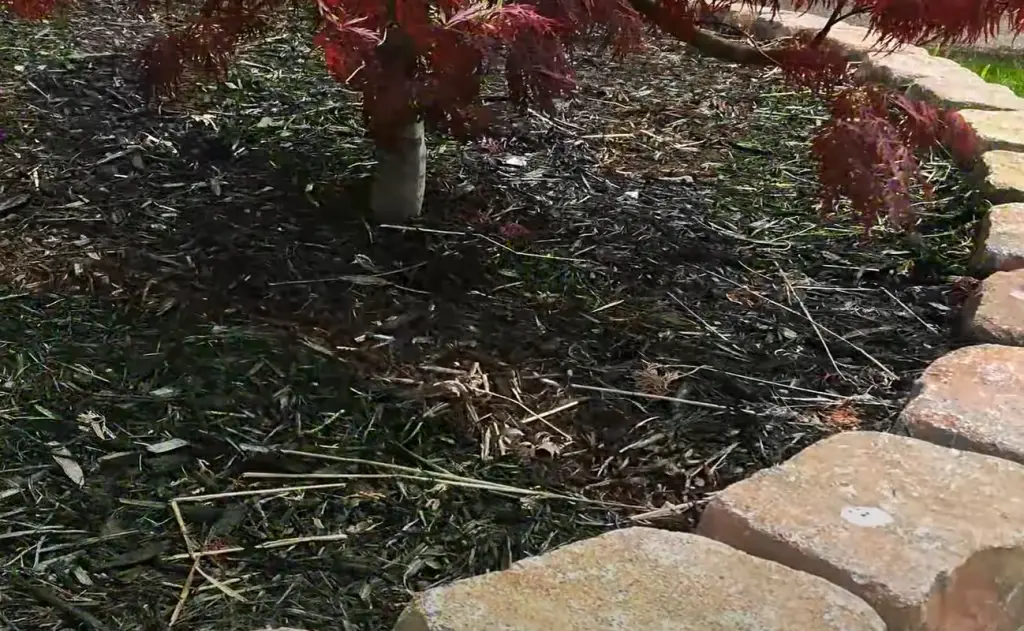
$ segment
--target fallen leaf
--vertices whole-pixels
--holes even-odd
[[[53,455],[54,459],[64,472],[77,486],[82,487],[84,484],[84,471],[78,463],[70,457],[70,453],[66,448],[62,448],[55,451]]]
[[[151,391],[149,394],[152,396],[160,398],[166,398],[174,396],[177,392],[174,388],[169,386],[165,386]]]
[[[858,429],[861,425],[861,420],[858,416],[855,411],[846,406],[840,406],[831,409],[824,414],[824,421],[831,426],[841,430],[853,430]]]
[[[146,445],[146,449],[151,453],[158,454],[166,453],[189,445],[189,442],[183,439],[177,438],[176,437],[150,445]]]
[[[30,196],[26,194],[22,194],[0,201],[0,212],[8,211],[23,205],[28,202]]]
[[[555,457],[561,454],[563,447],[555,443],[548,439],[544,439],[541,443],[535,446],[535,452],[546,452],[549,457]]]
[[[82,568],[78,566],[74,566],[72,569],[72,573],[78,582],[83,585],[88,586],[92,586],[93,582],[91,578],[87,572]]]

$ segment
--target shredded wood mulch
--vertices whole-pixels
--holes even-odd
[[[413,591],[492,570],[571,541],[634,523],[689,530],[711,493],[840,430],[900,431],[896,416],[912,381],[929,362],[950,348],[950,317],[970,283],[962,275],[979,202],[942,155],[924,165],[938,191],[935,202],[920,202],[921,238],[912,241],[881,226],[867,239],[846,213],[820,218],[808,142],[825,111],[811,96],[792,92],[771,72],[700,59],[668,41],[626,61],[578,50],[580,91],[554,115],[503,116],[493,137],[464,147],[433,138],[427,213],[407,226],[374,226],[362,217],[371,147],[362,137],[357,99],[325,76],[298,16],[244,52],[224,83],[205,83],[178,102],[147,106],[138,95],[131,54],[158,24],[99,1],[48,25],[2,22],[0,61],[6,140],[0,148],[0,577],[0,629],[250,630],[273,624],[310,629],[387,630]]]

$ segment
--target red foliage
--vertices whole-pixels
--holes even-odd
[[[40,20],[50,16],[61,3],[57,0],[0,0],[0,6],[5,6],[15,15],[21,18],[29,20]]]
[[[214,76],[222,76],[239,45],[272,24],[272,12],[284,4],[283,0],[203,0],[198,12],[183,29],[154,40],[140,52],[144,84],[152,92],[173,92],[187,72],[192,69]],[[141,0],[144,4],[150,0]]]
[[[867,17],[874,32],[888,42],[895,44],[915,43],[920,44],[928,42],[969,44],[995,35],[1002,22],[1024,28],[1024,4],[1017,0],[943,0],[939,2],[924,0],[793,0],[792,5],[796,11],[820,7],[832,9],[838,6],[841,14],[856,13]]]
[[[931,195],[929,183],[921,177],[914,150],[947,146],[958,160],[965,160],[974,154],[976,138],[973,131],[958,113],[938,109],[875,86],[846,88],[836,95],[832,103],[832,118],[813,141],[812,151],[818,160],[823,200],[826,210],[834,210],[842,198],[848,198],[868,230],[879,214],[884,212],[893,223],[906,227],[912,223],[911,194],[917,188],[927,197]]]
[[[388,142],[390,131],[418,118],[459,138],[480,135],[490,121],[480,99],[484,76],[497,64],[503,64],[509,99],[518,109],[532,105],[546,110],[575,87],[567,51],[578,36],[603,34],[616,54],[639,50],[647,23],[688,42],[693,42],[702,18],[728,7],[728,0],[373,0],[313,0],[318,17],[314,41],[322,49],[327,69],[336,79],[361,91],[368,130],[378,142]],[[771,53],[789,81],[831,99],[833,117],[812,144],[818,159],[825,207],[832,208],[846,197],[869,226],[881,212],[900,224],[909,221],[911,192],[927,186],[919,174],[915,151],[941,143],[966,156],[973,149],[973,135],[958,117],[872,87],[848,87],[847,60],[820,38],[805,37]],[[267,27],[286,0],[199,0],[198,12],[185,28],[155,41],[141,53],[145,76],[154,90],[172,91],[190,71],[222,74],[240,44]],[[833,8],[835,22],[850,14],[866,14],[877,33],[893,44],[931,40],[967,42],[991,34],[1004,17],[1024,31],[1024,0],[794,0],[796,8]],[[46,16],[60,0],[0,0],[18,15],[36,19]],[[744,0],[749,6],[778,8],[778,0]]]
[[[976,137],[957,112],[945,112],[874,86],[847,89],[837,94],[832,104],[832,118],[813,142],[812,150],[819,162],[819,173],[826,209],[834,209],[842,197],[848,198],[868,229],[880,212],[884,211],[895,224],[906,226],[912,221],[911,192],[919,188],[927,196],[932,194],[928,182],[921,178],[914,152],[918,149],[943,145],[951,148],[958,159],[973,155]]]
[[[314,40],[324,51],[330,73],[363,92],[368,127],[378,138],[405,121],[421,116],[434,127],[461,137],[480,134],[488,123],[486,110],[479,104],[482,81],[491,64],[503,57],[510,101],[520,108],[533,104],[548,110],[556,98],[567,96],[575,85],[564,47],[572,35],[599,24],[605,26],[614,45],[622,51],[639,42],[640,18],[623,0],[569,0],[565,2],[472,3],[464,0],[396,0],[391,16],[383,10],[384,3],[371,0],[317,0],[323,22]]]
[[[796,86],[809,89],[819,94],[827,96],[832,94],[837,87],[849,79],[849,64],[844,54],[835,47],[825,43],[818,46],[812,42],[813,36],[798,37],[789,47],[774,52],[774,56],[778,61],[781,69],[788,82]]]

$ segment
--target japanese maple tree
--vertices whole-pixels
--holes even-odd
[[[483,78],[496,67],[503,70],[509,100],[517,109],[532,106],[548,111],[575,87],[566,51],[581,37],[604,36],[615,54],[629,54],[643,48],[645,33],[652,28],[679,39],[704,54],[735,62],[778,66],[792,83],[813,89],[831,101],[833,119],[821,129],[812,146],[819,163],[823,202],[832,207],[845,197],[869,224],[881,213],[902,221],[909,216],[911,191],[922,185],[914,152],[941,143],[969,153],[972,136],[957,115],[912,102],[878,87],[851,85],[846,58],[827,42],[828,30],[851,15],[864,15],[882,42],[893,47],[909,43],[969,43],[993,34],[1003,21],[1024,26],[1024,0],[794,0],[794,10],[823,8],[832,15],[820,33],[768,44],[724,37],[711,27],[731,3],[724,0],[309,0],[318,18],[313,39],[323,53],[327,70],[339,81],[361,91],[367,131],[376,144],[378,161],[370,204],[379,220],[404,221],[421,213],[426,173],[425,125],[463,139],[485,133],[490,120],[481,98]],[[197,0],[196,13],[185,27],[161,37],[140,52],[147,83],[158,90],[173,91],[191,71],[223,73],[239,45],[266,29],[286,0]],[[59,0],[5,0],[16,13],[29,18],[43,18]],[[741,0],[745,8],[777,10],[779,0]]]

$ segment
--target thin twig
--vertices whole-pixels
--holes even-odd
[[[717,410],[729,410],[728,406],[667,396],[651,394],[641,392],[622,390],[618,389],[570,383],[568,387],[580,389],[619,395],[665,401],[686,405]]]
[[[425,261],[398,269],[370,275],[342,275],[330,277],[311,279],[302,279],[272,282],[268,282],[267,286],[271,287],[334,282],[349,282],[355,284],[366,284],[367,279],[373,278],[378,279],[382,279],[387,276],[398,274],[413,270],[425,266]],[[380,284],[394,285],[390,281],[381,280]]]
[[[242,491],[237,491],[191,496],[181,496],[174,498],[173,502],[183,503],[188,502],[201,502],[220,499],[249,496],[265,495],[294,492],[295,491],[322,490],[342,488],[348,485],[345,483],[337,483],[333,484],[311,485],[266,489],[253,489]]]
[[[585,259],[563,257],[547,254],[539,254],[519,251],[509,247],[485,235],[477,233],[476,236],[491,243],[496,246],[502,249],[518,256],[533,258],[537,258],[555,261],[560,261],[574,263],[588,263],[592,262]]]
[[[555,499],[579,503],[611,507],[628,508],[636,508],[636,506],[615,502],[611,502],[581,497],[527,489],[503,484],[483,481],[456,475],[436,473],[405,466],[359,458],[350,458],[312,452],[288,449],[280,449],[279,453],[352,464],[359,464],[405,472],[411,475],[462,486],[512,494],[533,497],[540,499]]]
[[[47,587],[35,584],[15,573],[10,576],[11,582],[17,587],[23,588],[39,601],[52,607],[88,626],[94,631],[109,631],[109,627],[92,614],[78,607],[67,602]]]
[[[887,289],[883,287],[883,291],[897,304],[913,317],[927,329],[934,334],[937,329],[931,324],[925,321],[909,307]]]
[[[198,569],[199,557],[193,556],[195,548],[194,544],[189,534],[179,507],[176,501],[170,501],[170,507],[189,555],[193,558],[192,564],[179,592],[178,600],[168,623],[168,627],[174,626],[180,617],[188,600],[195,574]]]
[[[222,582],[211,576],[198,565],[199,558],[196,558],[194,564],[197,572],[201,575],[212,585],[217,589],[232,599],[242,603],[248,604],[249,601],[236,591],[232,589]]]
[[[845,343],[861,354],[880,369],[888,376],[893,379],[898,379],[896,374],[862,348],[846,339],[845,337],[834,332],[823,325],[819,325],[822,331]],[[704,268],[703,272],[738,287],[742,288],[761,299],[794,315],[801,317],[807,317],[798,312],[780,303],[733,280],[715,273],[716,272]]]
[[[179,592],[179,597],[168,625],[170,627],[174,625],[180,617],[190,593],[192,583],[200,561],[200,556],[194,556],[188,573]],[[186,553],[185,558],[189,557],[192,553]]]
[[[576,399],[539,414],[535,413],[531,413],[531,415],[523,418],[518,421],[518,423],[523,424],[536,420],[542,420],[548,417],[577,406],[583,400]]]
[[[781,267],[776,260],[775,265],[779,273],[789,292],[797,302],[803,312],[805,318],[810,322],[830,361],[839,376],[845,380],[849,380],[838,365],[833,355],[829,346],[825,340],[817,323],[812,317],[799,295],[793,288]]]
[[[572,440],[572,437],[564,431],[546,420],[545,417],[549,416],[562,409],[568,409],[579,402],[574,403],[558,408],[554,411],[550,411],[542,415],[535,412],[523,403],[512,398],[493,391],[486,391],[473,386],[469,386],[473,391],[479,393],[484,393],[510,402],[520,407],[529,414],[526,420],[541,420],[547,427],[560,434],[568,440]]]
[[[747,359],[747,355],[723,334],[703,319],[688,306],[671,291],[666,292],[669,297],[684,309],[706,329],[717,336],[732,348],[722,349],[741,359]]]
[[[648,521],[676,515],[687,512],[697,506],[710,500],[712,496],[710,495],[698,500],[667,506],[630,516],[629,520],[634,522],[643,521]]]
[[[377,227],[387,229],[410,232],[417,232],[453,236],[466,236],[466,232],[453,231],[436,229],[414,226],[409,226],[386,224],[378,224]]]
[[[198,551],[193,553],[181,553],[165,557],[166,561],[178,561],[193,558],[197,564],[201,558],[220,556],[253,550],[266,550],[291,546],[296,544],[347,540],[349,536],[343,533],[314,536],[295,537],[265,542],[249,547],[237,546]]]

